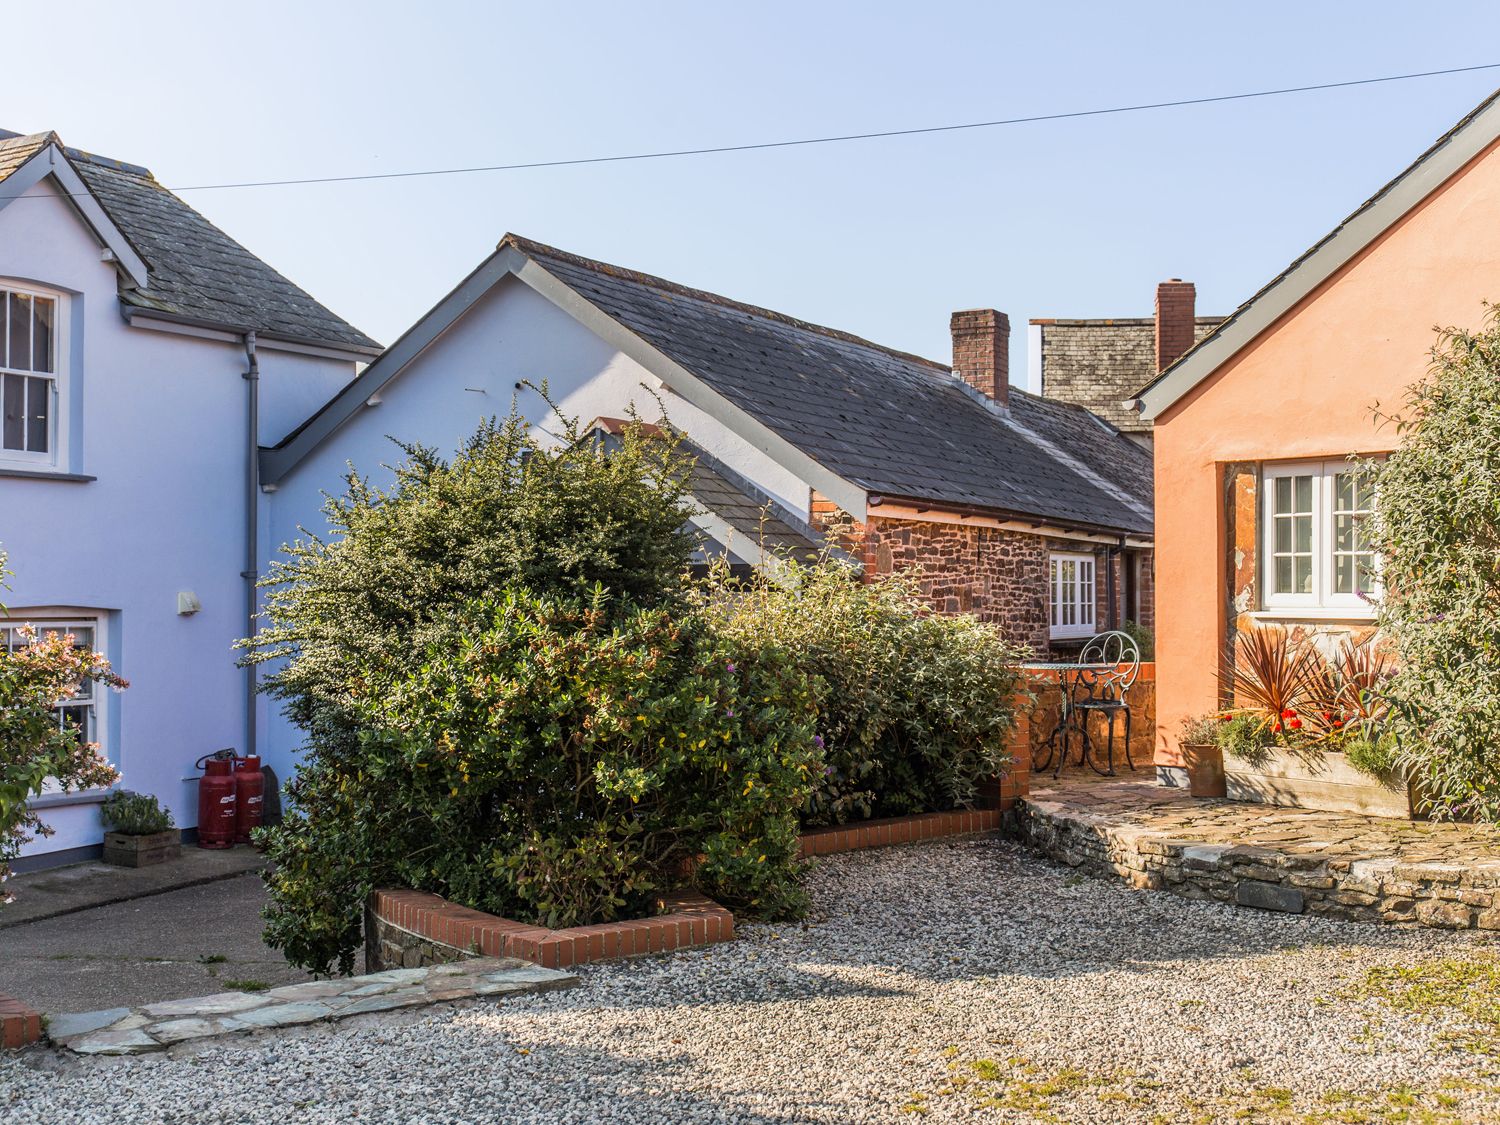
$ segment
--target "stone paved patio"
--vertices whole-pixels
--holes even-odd
[[[226,992],[208,996],[161,1002],[134,1009],[122,1008],[49,1017],[46,1034],[55,1043],[83,1055],[123,1055],[155,1052],[184,1041],[340,1019],[373,1012],[511,993],[546,991],[576,985],[577,976],[510,958],[495,958],[288,985],[261,992]]]
[[[1405,821],[1215,800],[1194,799],[1182,790],[1157,786],[1150,774],[1107,780],[1072,774],[1055,783],[1047,779],[1017,808],[1016,825],[1021,837],[1048,856],[1086,870],[1117,874],[1136,887],[1166,890],[1191,899],[1210,899],[1290,913],[1308,912],[1365,921],[1416,924],[1443,928],[1500,930],[1500,831],[1485,827]]]

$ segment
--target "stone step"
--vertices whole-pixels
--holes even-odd
[[[575,974],[540,967],[514,958],[483,958],[421,968],[392,970],[359,976],[305,982],[257,992],[232,992],[156,1003],[144,1006],[48,1016],[45,1033],[52,1042],[81,1055],[128,1055],[161,1051],[175,1043],[346,1018],[362,1014],[461,1000],[570,987],[579,983]]]

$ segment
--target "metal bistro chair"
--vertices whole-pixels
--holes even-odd
[[[1139,675],[1141,659],[1138,645],[1130,635],[1121,631],[1110,631],[1095,636],[1086,643],[1079,657],[1079,664],[1102,664],[1111,666],[1111,670],[1099,673],[1085,683],[1086,694],[1073,703],[1073,708],[1081,713],[1079,724],[1084,742],[1084,756],[1097,771],[1109,777],[1116,774],[1113,760],[1115,717],[1118,713],[1124,716],[1124,756],[1130,770],[1136,770],[1130,753],[1131,715],[1126,696]],[[1096,713],[1104,715],[1108,729],[1107,754],[1107,771],[1099,771],[1093,759],[1089,728],[1089,717]]]

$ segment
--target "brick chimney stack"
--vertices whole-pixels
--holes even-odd
[[[1009,371],[1008,364],[1010,326],[1007,314],[991,309],[976,309],[953,312],[950,324],[953,352],[952,370],[954,374],[1003,407],[1008,404]]]
[[[1155,322],[1156,372],[1163,371],[1189,350],[1195,342],[1195,285],[1175,278],[1159,283],[1157,288]]]

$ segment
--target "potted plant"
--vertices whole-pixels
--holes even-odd
[[[180,835],[175,826],[170,812],[162,808],[155,797],[122,790],[107,798],[101,808],[102,818],[109,829],[104,835],[103,858],[108,864],[132,867],[148,866],[178,858],[181,850]]]
[[[1184,720],[1179,744],[1184,766],[1188,776],[1188,790],[1193,797],[1226,797],[1226,782],[1223,751],[1219,742],[1219,715],[1211,714]]]
[[[1284,628],[1274,626],[1245,629],[1236,637],[1232,672],[1225,684],[1236,705],[1224,714],[1217,741],[1224,752],[1228,797],[1238,800],[1387,817],[1409,817],[1413,806],[1407,784],[1397,768],[1394,747],[1382,728],[1387,707],[1378,689],[1391,670],[1390,658],[1373,638],[1343,640],[1331,658],[1324,657],[1309,639],[1293,640]]]

